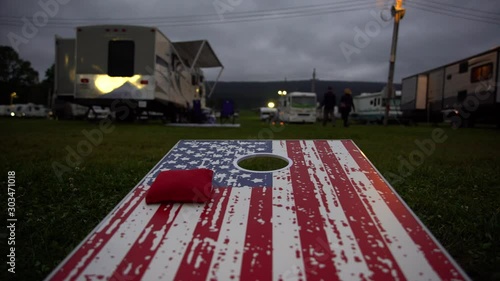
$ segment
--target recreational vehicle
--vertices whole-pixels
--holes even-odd
[[[316,110],[317,98],[316,93],[304,92],[293,92],[281,97],[278,109],[279,113],[279,120],[290,123],[315,123],[316,119]]]
[[[380,92],[376,93],[363,93],[357,96],[353,97],[353,101],[356,111],[351,113],[352,119],[357,120],[363,122],[375,122],[382,123],[385,117],[386,103],[386,94],[385,89]],[[398,120],[402,114],[400,110],[401,91],[395,91],[395,96],[390,99],[390,103],[389,120]]]
[[[212,93],[213,89],[208,94],[205,86],[202,68],[220,67],[219,78],[223,67],[207,40],[180,42],[171,42],[158,28],[137,26],[100,25],[96,26],[77,27],[75,39],[64,39],[56,37],[56,66],[55,93],[57,98],[85,106],[92,110],[92,106],[105,106],[116,112],[117,118],[134,119],[144,112],[151,111],[161,112],[173,118],[193,105],[193,101],[198,100],[204,108],[206,99]]]
[[[3,116],[19,117],[36,118],[43,118],[48,117],[48,109],[43,105],[39,105],[31,103],[26,104],[20,104],[6,105],[0,106],[0,115]]]
[[[401,108],[404,118],[416,121],[438,122],[449,119],[462,125],[472,125],[476,122],[500,124],[500,95],[498,85],[500,81],[499,73],[500,47],[493,49],[459,61],[408,77],[403,79],[402,86]]]
[[[277,113],[278,110],[276,108],[262,107],[259,110],[260,120],[263,121],[268,121],[274,118]]]
[[[0,105],[0,116],[11,116],[16,114],[14,113],[13,112],[13,106],[11,105]]]

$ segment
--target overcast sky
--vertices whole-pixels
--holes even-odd
[[[203,1],[189,0],[175,1],[147,0],[135,1],[129,0],[85,1],[58,0],[66,4],[57,5],[57,11],[47,16],[49,22],[37,31],[31,39],[23,35],[23,17],[32,22],[35,14],[43,21],[43,10],[38,2],[53,2],[57,0],[37,0],[39,1],[0,1],[0,45],[11,45],[12,33],[23,38],[17,45],[21,58],[31,61],[34,67],[42,76],[54,60],[54,36],[75,37],[75,26],[108,23],[140,24],[157,26],[173,41],[207,39],[225,66],[221,81],[261,81],[310,79],[314,67],[318,78],[323,80],[386,81],[393,26],[382,21],[379,16],[393,1],[375,0],[300,1],[296,0],[213,0]],[[496,0],[457,1],[445,0],[414,0],[404,2],[406,14],[400,26],[395,82],[399,83],[401,78],[476,54],[500,45],[500,2]],[[192,25],[186,26],[172,26],[172,17],[199,15],[201,16],[176,18]],[[215,71],[207,71],[208,78],[215,78]],[[198,22],[207,19],[213,23]],[[447,8],[442,3],[452,3]],[[304,7],[299,10],[293,7]],[[257,11],[255,14],[244,14]]]

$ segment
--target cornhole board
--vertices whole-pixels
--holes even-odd
[[[350,140],[225,141],[180,141],[52,273],[47,280],[385,280],[468,280],[467,276],[385,180],[356,145]],[[145,194],[159,172],[163,170],[201,168],[214,169],[213,184],[215,188],[211,202],[204,204],[182,204],[178,203],[146,205]],[[238,159],[260,154],[273,154],[289,161],[289,166],[272,172],[252,172],[237,167]]]

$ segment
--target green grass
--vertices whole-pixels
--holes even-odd
[[[288,139],[353,139],[384,176],[393,180],[392,172],[397,175],[401,157],[406,158],[417,148],[414,141],[430,138],[434,128],[426,125],[415,127],[389,126],[352,126],[348,128],[314,125],[287,125],[283,127],[272,127],[259,121],[257,115],[242,114],[241,128],[182,128],[166,127],[154,122],[147,124],[116,124],[112,132],[104,135],[103,140],[78,166],[63,174],[60,182],[51,167],[54,161],[64,164],[68,154],[65,147],[76,149],[79,142],[86,139],[81,132],[96,129],[98,125],[80,121],[64,121],[0,119],[0,169],[2,173],[0,181],[6,187],[7,171],[16,170],[17,190],[16,188],[18,226],[17,230],[17,276],[19,280],[41,280],[66,256],[169,150],[179,139],[257,139],[261,138]],[[437,145],[435,152],[431,155],[409,175],[397,181],[392,180],[393,186],[437,238],[474,280],[500,280],[500,135],[500,131],[491,129],[467,129],[453,130],[442,126],[448,138],[446,142]],[[7,270],[2,270],[1,280],[9,280],[4,277]],[[3,207],[7,199],[2,199]]]

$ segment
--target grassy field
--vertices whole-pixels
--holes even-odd
[[[431,139],[434,127],[423,125],[415,127],[392,126],[388,127],[355,125],[348,128],[314,125],[288,125],[271,129],[270,125],[259,121],[257,115],[246,113],[240,118],[241,128],[183,128],[165,127],[159,123],[139,124],[114,124],[110,133],[105,133],[102,142],[93,147],[90,154],[82,158],[78,166],[62,173],[60,181],[53,170],[53,163],[66,164],[67,148],[76,150],[79,142],[86,139],[82,131],[97,129],[98,125],[80,121],[65,121],[0,119],[0,168],[2,185],[6,187],[7,171],[16,171],[16,216],[18,220],[16,241],[17,275],[19,280],[41,280],[64,258],[170,149],[179,139],[353,139],[384,176],[390,180],[397,191],[450,253],[474,280],[500,280],[500,131],[492,129],[467,129],[453,130],[443,126],[446,142],[437,145],[434,152],[424,159],[423,163],[404,177],[395,178],[402,163],[417,147],[414,140]],[[6,188],[3,188],[2,205],[6,206]],[[3,269],[0,280],[7,280]]]

